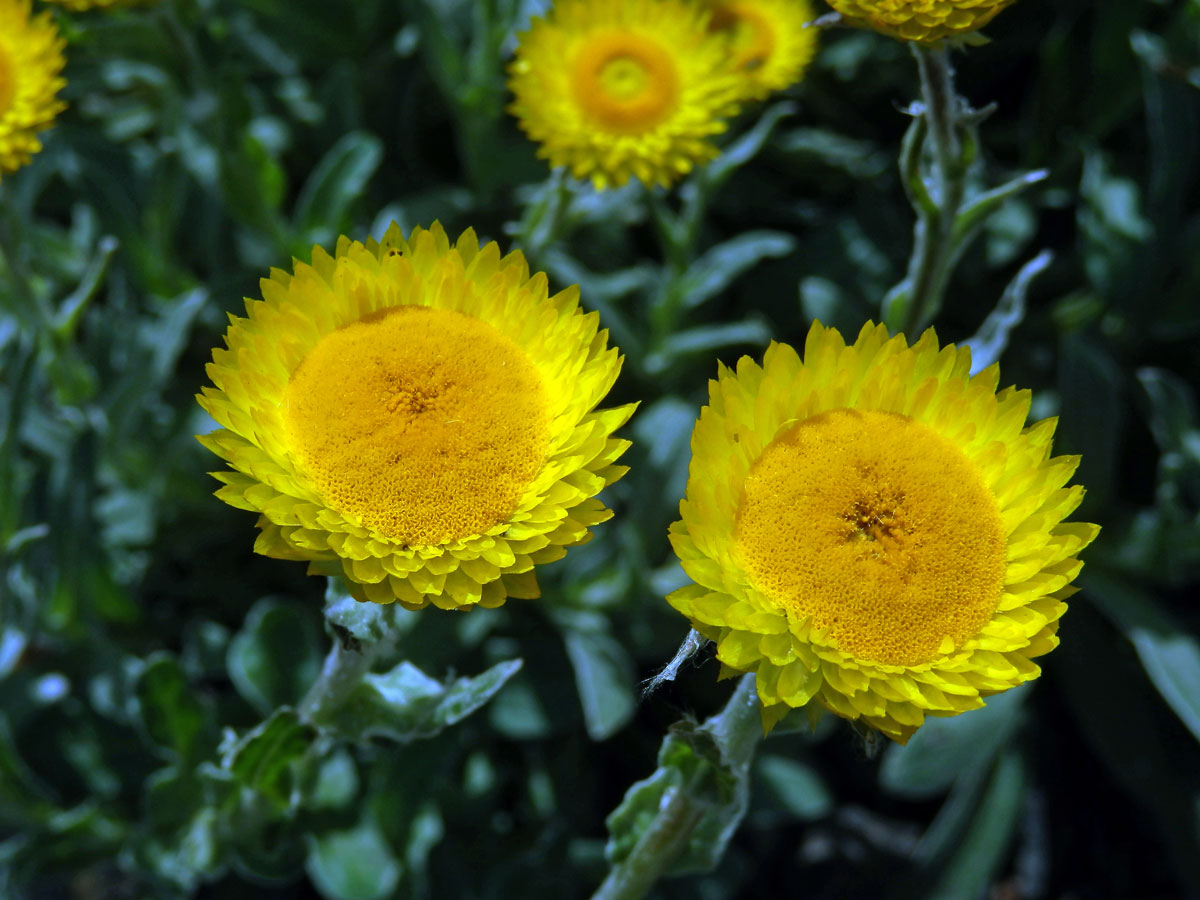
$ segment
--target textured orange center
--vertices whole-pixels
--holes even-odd
[[[577,55],[572,68],[572,84],[577,103],[589,118],[608,131],[631,135],[644,133],[660,125],[676,108],[679,92],[679,80],[674,60],[668,49],[653,39],[623,30],[612,30],[593,35]]]
[[[734,67],[755,70],[766,64],[774,50],[774,31],[769,20],[751,4],[734,1],[717,7],[710,22],[710,29],[726,32],[728,38]]]
[[[9,58],[7,49],[0,41],[0,119],[8,112],[12,105],[16,88],[12,62]]]
[[[994,497],[962,451],[928,427],[899,414],[841,409],[805,419],[776,437],[757,460],[745,482],[736,524],[736,548],[754,586],[797,617],[810,617],[813,627],[827,631],[829,643],[859,660],[912,667],[929,661],[973,637],[991,618],[1002,595],[1006,565],[1006,536]]]
[[[324,336],[293,374],[284,397],[284,417],[288,440],[304,470],[330,506],[395,539],[413,546],[441,544],[485,532],[508,518],[543,463],[548,441],[547,403],[541,375],[520,348],[486,322],[449,310],[404,306],[381,311]]]

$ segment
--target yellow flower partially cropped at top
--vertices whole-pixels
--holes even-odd
[[[1001,11],[1012,4],[1016,0],[827,0],[830,6],[847,18],[849,24],[873,29],[898,39],[929,44],[937,43],[946,38],[966,36],[984,27]]]
[[[774,91],[783,89],[799,81],[816,52],[818,28],[806,26],[817,18],[809,0],[708,0],[712,13],[710,29],[727,36],[734,66],[741,75],[744,95],[749,98],[761,98]]]
[[[531,275],[520,251],[502,257],[495,242],[481,246],[470,229],[452,244],[439,224],[404,237],[394,224],[380,242],[339,239],[334,257],[315,247],[311,265],[295,261],[293,274],[275,268],[261,283],[263,300],[247,300],[247,318],[235,318],[207,370],[214,385],[197,398],[222,428],[199,439],[233,468],[213,475],[225,484],[216,495],[231,505],[259,513],[256,552],[277,558],[307,560],[310,574],[343,575],[356,599],[421,608],[497,607],[508,597],[538,597],[534,566],[561,558],[569,547],[590,539],[589,528],[612,516],[595,495],[626,472],[615,464],[630,442],[612,437],[634,408],[595,409],[617,378],[622,360],[593,313],[583,314],[575,286],[550,296],[544,274]]]
[[[1080,459],[1050,455],[1055,419],[1025,427],[1031,394],[1011,388],[998,391],[997,365],[972,376],[969,349],[940,348],[932,329],[910,348],[902,335],[889,338],[885,327],[868,324],[849,347],[838,332],[816,323],[809,332],[802,358],[788,345],[771,344],[761,366],[744,357],[733,371],[722,368],[692,434],[692,459],[681,519],[670,528],[671,542],[693,584],[673,592],[667,600],[715,644],[725,669],[754,673],[765,725],[810,701],[904,743],[929,716],[951,716],[983,705],[985,697],[1036,678],[1041,670],[1032,660],[1057,646],[1057,624],[1081,564],[1076,556],[1099,533],[1096,525],[1063,522],[1082,500],[1083,488],[1067,485]]]
[[[26,164],[43,147],[37,135],[51,126],[54,119],[66,105],[57,98],[57,92],[66,85],[61,73],[65,63],[62,53],[64,43],[48,12],[32,16],[30,0],[0,0],[0,177]]]
[[[590,179],[597,189],[619,186],[634,177],[647,184],[669,185],[718,153],[709,138],[726,130],[726,118],[736,113],[740,82],[731,65],[724,39],[709,32],[707,9],[686,0],[558,0],[545,18],[535,18],[529,30],[520,35],[508,82],[515,98],[509,109],[527,135],[541,145],[537,154],[556,167],[567,167],[576,178]]]

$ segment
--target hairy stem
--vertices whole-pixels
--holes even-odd
[[[639,900],[647,895],[659,878],[666,874],[688,842],[710,806],[710,801],[699,795],[698,785],[686,782],[667,791],[653,821],[627,856],[613,866],[605,880],[594,894],[591,900]],[[762,735],[760,707],[755,688],[755,676],[751,674],[743,677],[722,711],[708,720],[703,727],[710,733],[720,749],[723,762],[734,769],[747,766]]]
[[[303,718],[319,726],[346,701],[352,691],[359,685],[378,654],[378,645],[364,645],[356,641],[344,641],[336,637],[334,644],[325,660],[320,674],[301,702],[298,711]]]
[[[885,299],[884,319],[891,330],[915,334],[930,325],[941,307],[952,267],[960,249],[955,226],[964,199],[966,178],[973,142],[964,141],[967,106],[955,91],[952,65],[946,50],[913,45],[921,83],[921,124],[913,130],[901,163],[905,185],[918,216],[914,231],[914,246],[906,277]],[[915,169],[922,150],[928,150],[931,171],[925,178]]]

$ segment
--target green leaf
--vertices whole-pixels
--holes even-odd
[[[193,692],[177,659],[166,652],[160,652],[149,657],[137,681],[135,689],[144,726],[151,739],[161,746],[175,753],[184,763],[196,761],[205,745],[202,741],[209,726],[209,712]]]
[[[173,767],[155,773],[146,780],[144,806],[147,811],[147,831],[130,850],[138,861],[162,878],[189,892],[197,889],[203,880],[217,871],[221,863],[219,828],[220,821],[217,809],[208,804],[203,782],[191,771],[181,771]]]
[[[633,664],[625,650],[611,635],[603,631],[581,630],[568,628],[563,631],[564,643],[573,668],[588,735],[595,741],[605,740],[625,726],[632,717],[636,706],[636,684]]]
[[[1196,400],[1193,388],[1183,379],[1166,370],[1148,367],[1137,370],[1137,377],[1149,401],[1150,407],[1149,424],[1157,444],[1164,453],[1178,452],[1193,465],[1200,464],[1200,432],[1197,428]]]
[[[1020,757],[1011,751],[1000,756],[991,779],[958,849],[947,863],[938,867],[936,887],[924,895],[932,900],[957,900],[983,896],[999,870],[1016,831],[1025,794],[1025,772]]]
[[[432,737],[466,718],[487,703],[522,666],[522,659],[500,662],[474,678],[460,678],[446,685],[426,675],[411,663],[402,662],[387,673],[367,675],[342,706],[330,716],[333,727],[348,737],[363,741],[376,737],[405,742]]]
[[[402,870],[400,863],[379,827],[368,819],[349,830],[328,832],[311,837],[305,867],[317,890],[328,900],[381,900],[392,895],[400,881]]]
[[[753,127],[724,148],[721,154],[709,164],[698,172],[698,176],[706,181],[713,188],[717,187],[730,177],[736,170],[757,156],[781,120],[795,111],[795,106],[789,102],[781,102],[767,108],[760,114]]]
[[[1055,451],[1083,454],[1076,480],[1087,486],[1089,506],[1092,510],[1104,508],[1114,491],[1118,462],[1116,437],[1123,432],[1125,416],[1124,395],[1128,379],[1108,347],[1086,333],[1067,334],[1062,341],[1059,363],[1059,380],[1062,411],[1071,410],[1071,415],[1062,417],[1055,445]]]
[[[268,598],[255,603],[247,617],[242,629],[230,642],[226,661],[230,677],[239,694],[261,714],[267,715],[278,706],[298,703],[320,672],[322,641],[315,618],[297,606]]]
[[[959,776],[972,768],[986,764],[1007,742],[1020,722],[1026,689],[1018,687],[988,698],[983,708],[948,718],[929,717],[905,747],[894,743],[888,747],[879,770],[880,785],[887,791],[901,797],[919,799],[935,796],[946,791]]]
[[[222,749],[222,767],[231,773],[242,785],[255,791],[268,799],[279,809],[290,809],[294,804],[294,785],[293,766],[308,750],[316,736],[315,728],[301,721],[295,710],[284,706],[242,737],[228,742]]]
[[[771,338],[770,330],[764,322],[756,319],[750,319],[745,321],[702,326],[674,333],[664,340],[659,351],[647,355],[645,362],[646,371],[650,374],[660,374],[670,369],[680,357],[702,353],[708,353],[731,346],[748,345],[755,348],[766,346]]]
[[[1141,210],[1140,193],[1138,185],[1130,179],[1110,173],[1108,160],[1100,152],[1092,152],[1086,156],[1081,188],[1082,197],[1088,204],[1088,221],[1091,229],[1101,229],[1133,241],[1141,242],[1149,239],[1153,232],[1153,225],[1144,216]]]
[[[969,241],[975,230],[988,218],[998,211],[1002,205],[1034,185],[1045,181],[1049,174],[1048,170],[1036,170],[1019,176],[1000,186],[982,193],[971,199],[955,218],[954,227],[954,241],[958,244],[964,244]]]
[[[337,751],[322,760],[316,768],[315,775],[311,788],[307,789],[305,805],[314,809],[341,809],[348,805],[358,793],[360,781],[354,759],[350,754],[344,751]]]
[[[1195,737],[1200,742],[1200,643],[1163,609],[1152,594],[1100,571],[1089,570],[1086,582],[1087,595],[1097,607],[1131,642],[1148,677],[1163,699]]]
[[[363,193],[383,158],[383,144],[379,138],[366,132],[357,131],[346,134],[330,149],[316,166],[301,190],[296,205],[293,221],[297,240],[305,251],[313,244],[327,244],[348,229],[350,207]]]
[[[1049,266],[1054,258],[1049,251],[1044,251],[1023,266],[1007,287],[996,307],[987,317],[976,334],[962,343],[972,351],[972,374],[977,373],[998,361],[1007,347],[1011,333],[1024,319],[1027,293],[1032,280]]]
[[[20,756],[5,718],[0,715],[0,826],[10,827],[33,821],[45,820],[55,811],[48,790],[42,785]]]
[[[707,250],[702,256],[689,266],[681,281],[680,289],[684,308],[695,308],[724,291],[741,275],[765,259],[785,257],[795,249],[795,239],[786,233],[766,230],[744,232]]]
[[[506,690],[502,691],[488,709],[488,718],[491,725],[498,733],[510,739],[527,741],[545,738],[551,732],[552,724],[527,676],[513,679]]]
[[[808,765],[786,757],[773,755],[763,755],[758,760],[756,766],[758,774],[781,805],[797,819],[807,822],[821,818],[829,814],[833,807],[833,796],[818,772]]]
[[[158,316],[142,321],[138,335],[139,343],[150,356],[151,366],[148,373],[139,370],[139,376],[148,377],[150,385],[159,386],[166,382],[174,372],[179,357],[187,343],[194,323],[210,298],[208,292],[200,287],[166,301]]]
[[[791,130],[779,136],[776,143],[782,151],[801,157],[807,165],[811,159],[825,166],[841,170],[857,179],[874,179],[883,174],[893,163],[891,154],[872,141],[857,140],[827,129],[803,127]]]

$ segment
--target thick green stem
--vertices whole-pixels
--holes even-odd
[[[299,705],[298,710],[301,716],[315,725],[323,725],[343,705],[377,660],[394,653],[404,629],[397,625],[394,607],[360,603],[347,595],[340,578],[330,578],[326,597],[325,618],[333,639],[333,646],[326,658],[321,672]]]
[[[946,50],[912,45],[921,81],[923,127],[912,135],[930,150],[931,170],[927,191],[918,173],[911,171],[916,158],[914,145],[901,161],[906,185],[918,216],[914,234],[914,247],[905,279],[885,299],[884,320],[892,330],[915,334],[931,324],[941,307],[951,270],[960,248],[955,226],[964,198],[971,144],[964,144],[966,105],[956,93],[953,80],[953,68]]]
[[[659,878],[667,872],[691,837],[693,831],[703,819],[711,802],[698,794],[699,785],[686,782],[668,790],[654,819],[628,855],[613,867],[603,883],[594,894],[592,900],[639,900],[647,895]],[[706,722],[703,728],[709,732],[718,746],[724,763],[735,770],[747,768],[762,734],[760,707],[755,688],[755,675],[744,675],[723,710]]]
[[[301,702],[298,709],[301,717],[319,726],[344,703],[354,689],[358,686],[378,655],[379,645],[375,644],[365,645],[353,639],[347,641],[335,636],[334,644],[326,658],[321,672]]]

